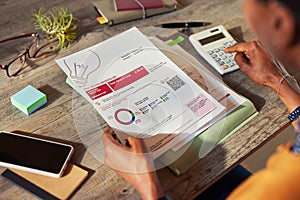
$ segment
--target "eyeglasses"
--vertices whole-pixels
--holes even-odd
[[[43,58],[51,54],[55,53],[55,48],[51,47],[50,46],[50,50],[45,51],[41,52],[42,48],[43,49],[51,43],[52,45],[52,42],[48,43],[44,45],[40,46],[40,37],[38,33],[34,32],[32,33],[24,34],[22,35],[10,38],[0,41],[0,44],[6,42],[20,39],[25,38],[32,38],[32,39],[26,47],[25,45],[25,49],[19,52],[17,52],[17,55],[12,57],[11,55],[6,55],[4,51],[2,52],[1,53],[5,64],[0,64],[0,69],[6,70],[6,73],[8,77],[16,76],[19,73],[27,66],[28,66],[28,59],[32,60],[36,58]],[[1,59],[0,62],[4,62]]]

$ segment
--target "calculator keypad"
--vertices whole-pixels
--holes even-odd
[[[211,57],[218,65],[222,70],[224,70],[235,67],[236,65],[233,54],[231,53],[226,54],[223,50],[228,47],[233,45],[237,42],[233,41],[228,41],[230,42],[226,42],[220,47],[210,50],[207,52]]]

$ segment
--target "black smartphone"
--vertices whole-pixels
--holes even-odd
[[[14,133],[4,132],[0,131],[0,166],[26,171],[43,175],[52,177],[57,178],[61,177],[72,154],[75,149],[70,145],[47,140],[32,137]]]

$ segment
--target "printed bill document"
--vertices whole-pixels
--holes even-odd
[[[151,149],[155,158],[159,156],[196,132],[203,126],[209,123],[222,112],[226,109],[187,75],[145,36],[135,27],[126,31],[104,41],[98,44],[56,61],[61,68],[74,83],[77,91],[84,96],[94,107],[108,124],[119,133],[124,133],[119,138],[126,138],[126,134],[137,137],[145,138],[146,145]]]

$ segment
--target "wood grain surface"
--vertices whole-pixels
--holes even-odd
[[[88,170],[89,176],[82,186],[72,195],[72,199],[139,199],[135,189],[104,165],[89,152],[83,144],[78,133],[78,127],[74,118],[74,112],[84,109],[93,109],[85,101],[74,103],[74,96],[72,88],[65,83],[66,76],[54,60],[68,55],[98,43],[133,26],[142,27],[153,26],[163,22],[186,21],[193,21],[198,20],[212,22],[214,27],[221,24],[228,29],[234,31],[236,38],[248,41],[255,39],[244,20],[241,12],[242,0],[188,0],[180,1],[181,5],[178,11],[153,17],[143,20],[138,20],[110,27],[99,25],[95,19],[98,15],[92,5],[92,0],[81,1],[67,0],[48,1],[44,0],[0,0],[0,40],[13,36],[35,31],[31,18],[32,12],[41,7],[51,8],[59,6],[68,8],[74,15],[78,21],[78,40],[67,49],[62,50],[50,59],[37,61],[23,73],[16,77],[10,78],[6,77],[4,70],[0,72],[0,129],[6,131],[18,131],[41,137],[47,137],[70,143],[76,147],[72,162]],[[182,175],[177,176],[167,168],[158,170],[159,178],[164,189],[173,200],[192,199],[257,149],[273,137],[288,124],[287,118],[287,111],[274,92],[267,88],[255,84],[239,71],[223,76],[223,80],[236,91],[248,98],[254,103],[260,114],[217,147],[207,156]],[[30,116],[26,116],[12,106],[9,97],[29,84],[37,88],[47,95],[48,103]],[[0,176],[0,199],[35,199],[35,197]],[[205,29],[204,27],[191,29],[194,33]],[[5,44],[0,44],[0,53],[4,51]],[[89,120],[89,116],[81,116],[85,120]],[[195,54],[196,58],[202,60],[199,56]],[[98,142],[102,142],[99,135]]]

